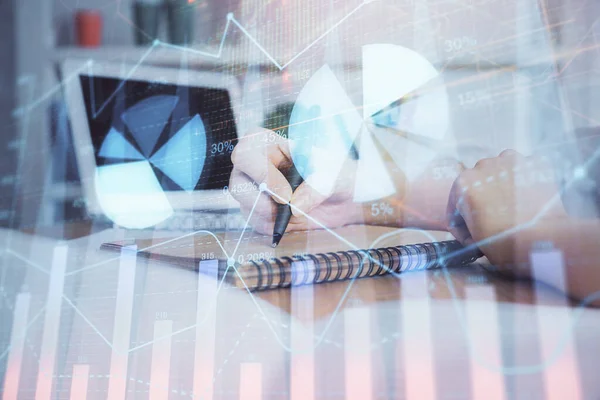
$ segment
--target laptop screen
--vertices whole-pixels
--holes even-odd
[[[144,163],[151,168],[163,190],[168,191],[222,189],[228,182],[232,168],[231,153],[237,141],[236,128],[229,94],[226,90],[202,87],[190,87],[158,82],[123,80],[117,78],[80,75],[81,84],[97,167],[126,163]]]

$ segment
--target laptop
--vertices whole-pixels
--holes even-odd
[[[236,80],[227,74],[105,62],[97,62],[71,59],[65,61],[62,68],[65,79],[65,96],[75,144],[75,153],[88,214],[92,217],[106,217],[117,226],[130,229],[165,228],[174,230],[235,228],[243,226],[245,222],[239,213],[239,205],[228,192],[229,177],[232,169],[231,154],[240,136],[237,127],[240,98],[240,91]]]

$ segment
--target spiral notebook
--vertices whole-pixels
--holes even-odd
[[[478,250],[465,251],[461,244],[454,240],[448,240],[449,234],[444,232],[400,230],[374,226],[354,225],[330,231],[319,230],[287,233],[278,248],[274,249],[270,246],[271,237],[250,232],[227,232],[219,234],[200,233],[179,238],[164,237],[160,238],[129,240],[107,243],[100,247],[105,250],[120,251],[125,247],[135,246],[139,257],[190,269],[222,279],[228,284],[253,291],[384,275],[390,273],[400,273],[441,267],[442,263],[448,267],[464,266],[473,262],[482,255]]]

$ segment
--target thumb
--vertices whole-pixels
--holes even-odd
[[[312,210],[321,204],[329,198],[329,196],[322,195],[308,184],[304,181],[295,191],[292,196],[291,202],[293,215],[297,217],[303,216],[303,213],[308,214]]]

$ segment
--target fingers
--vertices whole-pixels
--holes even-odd
[[[254,201],[259,191],[259,187],[248,176],[235,167],[232,171],[229,182],[228,193],[238,201],[241,206],[247,205],[251,205]]]
[[[246,153],[252,153],[253,156],[257,151],[269,157],[274,164],[279,165],[284,162],[291,160],[291,155],[288,140],[272,131],[267,129],[264,129],[258,132],[250,134],[242,137],[232,153],[232,157],[234,164],[243,160],[240,158],[245,157]]]
[[[229,192],[240,204],[241,213],[244,217],[249,218],[249,224],[256,232],[267,235],[273,234],[274,225],[277,209],[277,205],[268,193],[260,190],[259,186],[247,175],[238,169],[234,169],[231,175],[229,188]],[[296,217],[292,217],[286,231],[301,230],[306,229],[306,224],[302,222]]]
[[[343,203],[352,200],[354,194],[356,179],[356,175],[357,161],[348,159],[341,169],[340,173],[336,180],[335,186],[332,193],[325,195],[319,192],[313,188],[306,182],[300,185],[293,193],[291,203],[293,205],[292,210],[295,216],[302,216],[302,212],[309,213],[326,202],[331,203]]]
[[[261,181],[258,177],[259,182],[267,184],[265,190],[272,195],[273,200],[282,204],[288,203],[292,197],[292,189],[288,181],[282,173],[272,164],[268,164],[266,169],[268,174]]]
[[[293,214],[286,231],[302,230],[329,227],[336,227],[362,219],[361,209],[351,201],[354,193],[357,161],[350,160],[344,167],[331,194],[324,195],[315,190],[307,183],[302,183],[292,194],[292,189],[285,175],[293,164],[290,153],[289,142],[273,132],[265,130],[259,133],[245,136],[235,148],[232,154],[233,169],[230,180],[229,192],[240,204],[242,213],[249,218],[249,222],[256,232],[268,235],[272,233],[277,210],[276,202],[284,204],[290,202]]]
[[[238,171],[234,171],[231,180],[231,187],[254,187],[254,189],[242,193],[238,191],[236,198],[240,204],[241,213],[244,217],[249,218],[249,223],[256,232],[267,235],[272,235],[274,228],[274,223],[277,212],[277,205],[271,196],[266,192],[260,191],[246,175]],[[310,224],[310,220],[301,212],[296,211],[296,213],[290,220],[286,232],[300,230],[320,228],[317,224]]]
[[[523,166],[530,164],[534,161],[513,150],[505,150],[497,157],[479,160],[473,168],[464,170],[454,182],[450,192],[447,208],[447,222],[448,230],[460,241],[464,244],[473,243],[473,240],[481,240],[493,234],[506,230],[519,223],[530,219],[535,210],[528,210],[534,202],[529,200],[540,195],[539,188],[532,182],[524,180]],[[519,184],[527,191],[536,191],[530,194],[522,191]]]
[[[246,211],[245,215],[247,215],[252,208],[260,193],[259,187],[248,176],[237,169],[233,169],[231,176],[228,191],[240,204],[242,212]],[[255,209],[256,212],[262,214],[266,214],[273,203],[270,197],[266,194],[262,193],[260,198],[257,203]]]
[[[292,194],[292,190],[287,180],[282,172],[289,168],[292,164],[289,147],[287,139],[281,137],[272,131],[265,130],[255,134],[249,135],[241,139],[239,143],[235,148],[232,154],[232,160],[235,170],[248,176],[251,180],[259,185],[265,183],[270,192],[275,193],[274,200],[280,203],[286,203],[290,201]]]
[[[315,207],[310,212],[305,212],[301,209],[297,210],[290,220],[286,232],[294,231],[333,228],[343,226],[352,223],[358,223],[362,222],[363,218],[361,206],[352,202],[338,203],[326,201]],[[251,221],[253,228],[257,231],[266,234],[272,234],[276,212],[276,208],[274,207],[271,215],[253,215]]]
[[[460,242],[464,245],[469,245],[473,243],[473,239],[466,223],[462,217],[461,213],[456,212],[453,216],[449,222],[448,231]]]
[[[466,204],[465,197],[468,187],[468,179],[463,171],[455,181],[450,191],[449,199],[447,207],[447,226],[450,233],[459,241],[465,245],[469,240],[472,241],[468,221],[471,221],[468,217],[469,211]],[[464,219],[466,215],[468,219]]]
[[[308,214],[312,210],[320,205],[327,200],[329,196],[324,196],[312,188],[308,183],[303,182],[296,190],[293,194],[291,202],[293,216],[302,217],[303,213]]]
[[[278,167],[269,160],[259,155],[253,156],[249,154],[244,157],[238,156],[234,164],[235,169],[249,177],[251,181],[259,185],[264,183],[269,190],[278,196],[273,196],[274,200],[280,203],[286,203],[291,199],[292,191],[291,187],[283,174],[279,171]]]

